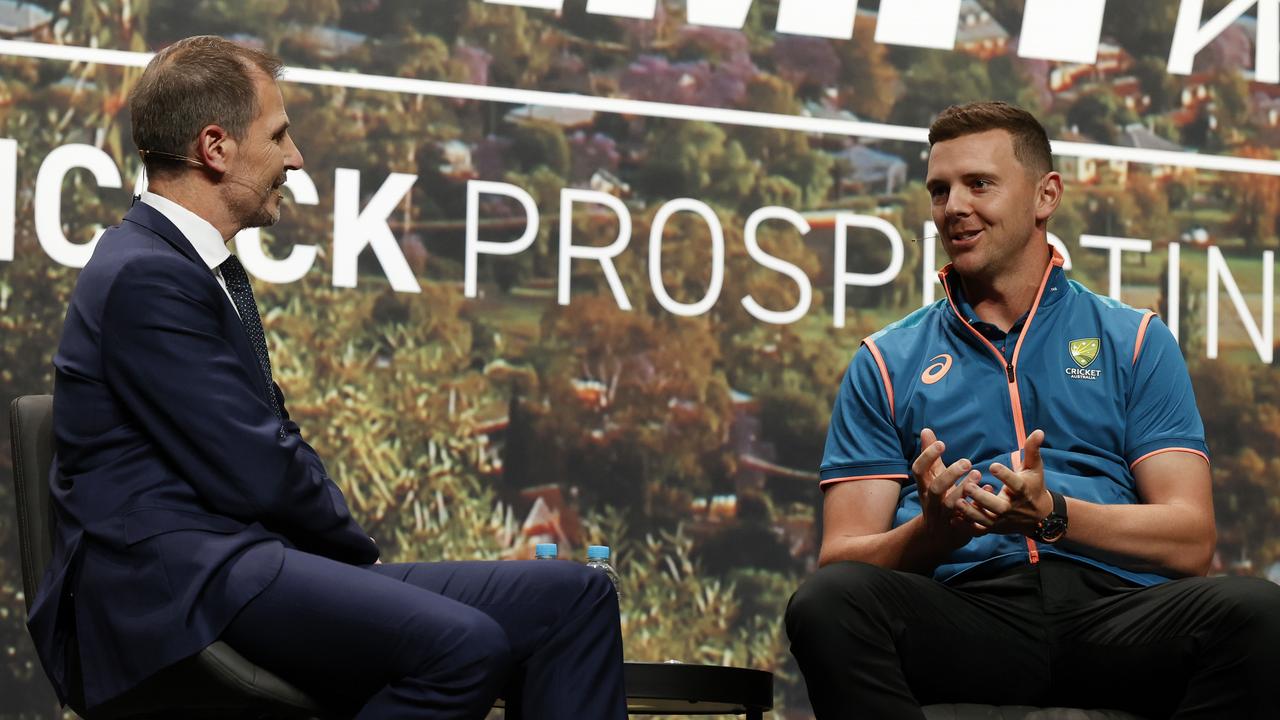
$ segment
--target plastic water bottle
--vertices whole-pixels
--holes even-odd
[[[557,559],[558,553],[558,549],[556,543],[540,543],[535,545],[535,558],[540,560],[547,559],[552,560]]]
[[[619,576],[610,561],[610,549],[608,546],[596,545],[588,546],[587,555],[587,566],[604,571],[614,586],[620,600],[622,595]]]

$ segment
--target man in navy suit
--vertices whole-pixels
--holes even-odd
[[[195,37],[171,45],[152,60],[129,96],[134,138],[148,171],[150,189],[102,239],[76,284],[55,361],[54,426],[57,456],[51,479],[58,534],[52,563],[35,600],[30,625],[40,656],[60,695],[95,707],[220,638],[257,663],[357,718],[483,718],[498,695],[506,697],[509,717],[616,720],[626,716],[617,595],[605,575],[572,563],[499,562],[378,564],[378,548],[352,517],[343,497],[289,415],[272,373],[260,320],[244,270],[225,245],[239,230],[276,222],[287,170],[303,167],[276,82],[282,64],[271,56],[213,37]]]

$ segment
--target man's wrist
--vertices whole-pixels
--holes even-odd
[[[1037,512],[1038,520],[1042,521],[1053,513],[1054,505],[1053,492],[1047,488],[1043,488],[1041,493],[1034,503]]]
[[[1038,542],[1052,544],[1062,539],[1066,535],[1068,524],[1066,498],[1061,494],[1054,491],[1045,490],[1051,502],[1051,509],[1038,523],[1030,533],[1030,537]]]
[[[931,528],[921,513],[901,528],[909,533],[904,549],[905,564],[913,569],[931,571],[965,543],[956,544],[956,540],[951,533],[939,533],[937,528]]]

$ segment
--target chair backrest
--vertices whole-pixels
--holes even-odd
[[[52,555],[53,527],[51,512],[49,479],[53,456],[52,395],[29,395],[16,398],[10,407],[10,428],[19,546],[25,601],[29,611],[39,583]]]
[[[327,717],[317,702],[273,674],[252,664],[219,640],[197,654],[159,672],[135,688],[95,708],[93,717],[169,717],[214,718],[237,717],[312,718]],[[20,553],[25,598],[28,612],[52,554],[54,530],[49,479],[53,460],[52,395],[34,395],[15,398],[9,412]],[[84,706],[76,642],[72,644],[72,660],[67,683],[70,707],[80,713]]]

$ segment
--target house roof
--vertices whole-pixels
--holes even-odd
[[[53,13],[34,3],[11,0],[0,0],[0,37],[13,37],[30,34],[53,20]]]
[[[1117,143],[1122,146],[1144,149],[1175,151],[1184,151],[1183,147],[1157,135],[1142,124],[1136,123],[1124,127],[1117,139]]]
[[[886,171],[897,166],[906,166],[905,161],[898,157],[889,153],[872,149],[864,145],[853,145],[836,153],[835,156],[846,160],[857,170],[865,172],[875,170]]]
[[[596,111],[571,108],[564,108],[535,105],[527,105],[509,111],[505,116],[506,121],[517,123],[530,120],[548,122],[567,128],[587,125],[594,122]]]
[[[329,59],[335,59],[341,57],[365,44],[367,36],[363,34],[331,26],[314,25],[307,27],[295,28],[293,32],[294,36],[322,58]]]
[[[845,109],[810,100],[805,102],[803,106],[803,114],[807,116],[816,118],[849,121],[859,121],[858,117],[853,113]]]
[[[960,21],[956,37],[957,46],[987,40],[1008,39],[1010,36],[1006,29],[983,7],[975,0],[963,0],[960,9]]]

